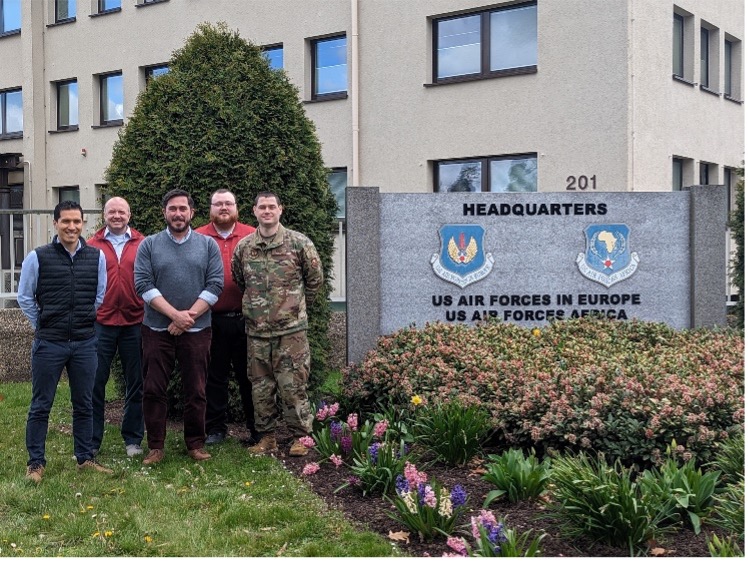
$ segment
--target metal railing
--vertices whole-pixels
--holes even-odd
[[[29,252],[40,245],[45,244],[51,241],[54,233],[53,220],[53,210],[29,209],[0,209],[0,308],[17,307],[16,299],[22,261]],[[84,227],[83,236],[87,238],[92,235],[101,224],[101,209],[84,209]]]

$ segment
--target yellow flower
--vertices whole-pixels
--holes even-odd
[[[100,536],[100,532],[99,531],[95,531],[97,532],[94,532],[92,536],[94,537],[98,537]]]
[[[249,486],[251,486],[252,482],[248,481],[247,481],[243,484],[248,487]]]
[[[418,395],[414,395],[411,399],[411,403],[416,406],[420,405],[423,401],[421,397]]]
[[[91,505],[87,505],[86,508],[88,510],[93,510],[94,508],[95,507]]]
[[[152,537],[148,535],[145,535],[144,538],[145,542],[149,543],[153,541]]]
[[[49,518],[50,520],[50,515],[46,513],[44,515],[43,513],[42,519],[48,520]]]
[[[541,335],[541,330],[538,328],[533,328],[531,333],[532,333],[533,336],[538,337]]]
[[[104,534],[105,537],[111,537],[113,535],[113,531],[111,530],[106,530]]]

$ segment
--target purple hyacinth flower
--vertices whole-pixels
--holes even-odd
[[[350,435],[345,435],[341,438],[340,443],[342,452],[346,455],[350,453],[352,449],[352,439]]]
[[[463,487],[459,484],[454,486],[451,492],[451,500],[453,507],[457,508],[462,506],[466,503],[467,499],[467,494]]]
[[[339,441],[339,438],[343,430],[343,426],[342,422],[332,421],[330,424],[330,433],[332,437],[335,441]]]
[[[375,442],[368,448],[368,452],[371,458],[372,462],[372,463],[376,464],[378,459],[378,452],[380,448],[381,444],[377,442]]]
[[[396,478],[396,490],[399,495],[403,495],[409,493],[409,485],[406,478],[402,475],[398,475]]]

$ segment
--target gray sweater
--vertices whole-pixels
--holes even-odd
[[[212,239],[193,230],[185,243],[176,244],[164,229],[156,234],[148,236],[140,245],[137,252],[134,269],[135,290],[141,297],[150,290],[157,289],[170,305],[179,310],[188,310],[204,291],[213,294],[216,300],[222,291],[224,278],[222,261],[218,244]],[[166,329],[171,322],[169,318],[152,308],[146,302],[143,324],[157,330]],[[201,329],[211,326],[211,315],[209,311],[196,319],[194,329]]]

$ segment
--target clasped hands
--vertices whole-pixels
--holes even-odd
[[[198,313],[192,310],[185,310],[181,311],[177,311],[167,329],[170,334],[176,336],[180,335],[189,329],[194,326],[196,317],[198,316]]]

